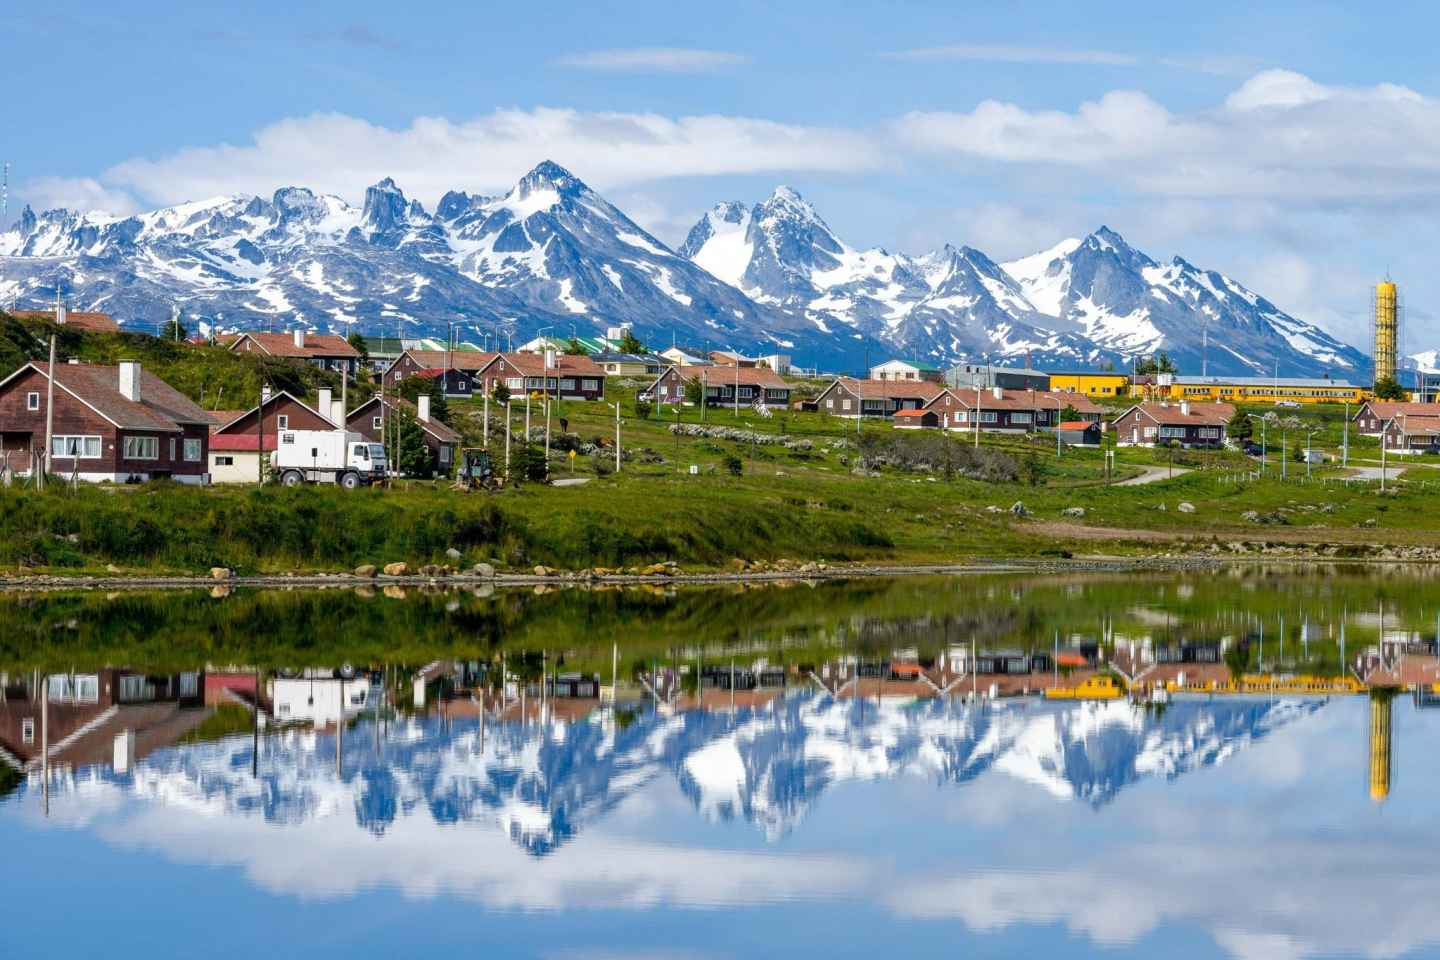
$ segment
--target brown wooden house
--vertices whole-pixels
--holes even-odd
[[[49,471],[91,482],[135,482],[166,477],[185,483],[208,483],[208,439],[211,420],[199,406],[133,361],[122,361],[115,366],[72,363],[57,364],[54,375],[54,405]],[[16,472],[29,473],[33,455],[43,452],[46,433],[46,400],[50,378],[48,364],[31,361],[0,383],[0,458]]]
[[[300,361],[327,370],[343,372],[352,377],[358,373],[361,355],[345,338],[337,335],[311,334],[300,328],[288,333],[243,332],[228,340],[228,350],[244,353],[254,353]]]
[[[785,409],[789,404],[791,387],[783,378],[770,369],[759,367],[674,366],[662,373],[647,390],[659,404],[684,404],[686,385],[693,380],[703,384],[707,406],[730,407],[761,405],[767,409]]]
[[[411,376],[443,377],[445,385],[445,397],[460,398],[480,395],[482,391],[477,374],[499,355],[493,352],[426,350],[405,350],[386,371],[383,378],[387,387],[394,387]]]
[[[346,425],[348,430],[362,435],[370,442],[384,443],[384,427],[398,412],[414,419],[421,427],[426,447],[431,451],[433,472],[442,475],[449,474],[455,462],[462,437],[447,425],[430,415],[430,395],[420,395],[418,405],[401,398],[387,396],[383,399],[377,395],[351,411],[347,418]]]
[[[1386,422],[1382,436],[1382,441],[1386,450],[1393,453],[1416,454],[1440,454],[1440,411],[1423,416],[1403,413],[1395,416]],[[1433,403],[1418,406],[1437,407]]]
[[[1235,411],[1233,405],[1222,403],[1193,403],[1183,400],[1175,403],[1161,402],[1144,402],[1131,407],[1115,420],[1116,443],[1120,445],[1152,446],[1177,442],[1184,447],[1204,447],[1217,448],[1223,446],[1226,428]]]
[[[943,384],[923,379],[860,379],[849,377],[838,377],[815,398],[819,412],[844,418],[869,417],[891,418],[897,411],[924,408],[947,391]]]
[[[1401,415],[1409,417],[1440,417],[1440,404],[1374,400],[1369,400],[1361,405],[1351,420],[1360,434],[1379,437],[1389,421]]]
[[[587,356],[567,355],[551,350],[543,353],[516,352],[496,354],[476,375],[482,389],[492,394],[497,383],[504,383],[512,396],[518,399],[529,393],[545,394],[562,399],[592,401],[605,399],[605,370]]]

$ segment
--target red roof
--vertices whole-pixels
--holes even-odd
[[[243,351],[247,349],[243,344],[248,340],[263,353],[278,357],[303,358],[356,358],[360,355],[343,336],[320,334],[303,334],[303,346],[296,346],[293,333],[251,332],[240,333],[229,345],[230,349]]]
[[[1087,421],[1064,421],[1059,424],[1059,429],[1067,431],[1083,431],[1095,425],[1091,422]]]
[[[119,324],[109,315],[103,312],[83,311],[66,311],[66,326],[90,332],[120,332]],[[38,310],[36,311],[14,311],[10,314],[18,319],[29,319],[55,321],[55,310]]]
[[[180,433],[183,425],[199,424],[208,426],[211,422],[209,416],[191,400],[144,368],[140,372],[140,400],[132,401],[119,392],[119,366],[72,363],[56,364],[54,379],[57,387],[74,396],[121,429],[156,430]],[[15,377],[27,369],[34,369],[42,375],[48,374],[48,363],[33,361],[10,376]]]
[[[1157,423],[1165,425],[1180,425],[1225,426],[1235,413],[1233,405],[1225,403],[1196,403],[1186,402],[1183,408],[1180,403],[1154,402],[1148,402],[1135,405],[1130,409],[1139,411]]]
[[[554,355],[554,365],[547,367],[544,354],[527,352],[502,353],[497,357],[526,377],[540,377],[553,374],[579,376],[604,377],[604,370],[587,356],[560,354]]]
[[[935,415],[934,410],[913,408],[896,411],[894,417],[919,418],[929,415]]]
[[[487,366],[498,354],[494,352],[484,352],[469,350],[453,350],[448,353],[443,350],[408,350],[401,356],[407,356],[427,371],[442,371],[447,367],[458,370],[475,371]]]
[[[918,399],[924,401],[931,401],[946,391],[944,384],[925,380],[879,380],[838,377],[827,390],[838,384],[850,392],[865,399]]]
[[[214,451],[222,451],[253,452],[257,450],[259,438],[256,433],[238,433],[234,434],[212,433],[209,443],[209,450]],[[271,451],[276,450],[276,431],[267,431],[264,437],[264,450]]]

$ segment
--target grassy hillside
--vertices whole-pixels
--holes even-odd
[[[37,320],[20,320],[0,312],[0,376],[7,376],[30,359],[45,360],[48,356],[48,339],[53,332],[57,339],[57,359],[112,364],[122,359],[139,360],[144,367],[208,409],[242,409],[256,404],[263,382],[313,401],[319,388],[329,387],[339,396],[340,375],[288,360],[243,355],[217,347],[177,343],[141,333],[89,333]],[[369,386],[350,384],[351,396],[363,399],[371,394]]]

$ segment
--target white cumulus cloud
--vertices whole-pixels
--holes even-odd
[[[673,177],[803,171],[840,172],[874,169],[889,162],[882,148],[860,132],[721,115],[673,117],[650,113],[585,112],[569,109],[539,108],[531,110],[500,110],[466,121],[421,116],[404,128],[385,127],[345,114],[320,114],[281,120],[256,132],[249,143],[192,147],[155,159],[131,159],[108,169],[98,180],[106,189],[127,192],[158,204],[173,204],[198,197],[237,193],[267,194],[280,185],[297,184],[355,199],[382,177],[391,176],[409,193],[431,203],[450,188],[487,192],[504,191],[540,160],[548,158],[570,168],[593,186],[604,189]]]

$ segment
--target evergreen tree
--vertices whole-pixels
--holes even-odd
[[[1249,414],[1242,410],[1236,412],[1227,426],[1227,434],[1229,438],[1237,443],[1242,444],[1252,438],[1254,434],[1254,424]]]
[[[433,476],[434,468],[431,452],[426,445],[424,432],[415,417],[405,410],[397,410],[395,415],[399,417],[398,440],[398,454],[395,449],[393,437],[387,450],[387,459],[396,464],[401,473],[408,477],[419,479],[429,479]]]
[[[629,354],[642,354],[646,352],[646,346],[634,335],[633,331],[627,328],[624,333],[619,345],[619,352]]]
[[[574,356],[582,356],[587,355],[587,352],[576,337],[571,336],[563,352],[567,355]]]
[[[451,425],[450,412],[440,377],[411,376],[401,381],[397,389],[399,396],[414,403],[422,395],[428,395],[431,399],[431,417],[447,425]]]
[[[1406,397],[1406,393],[1402,386],[1392,377],[1383,377],[1376,380],[1374,384],[1374,392],[1376,399],[1390,401],[1403,401]]]
[[[362,364],[368,362],[369,357],[367,340],[360,333],[352,331],[347,337],[347,341],[351,347],[357,351],[360,355]]]

